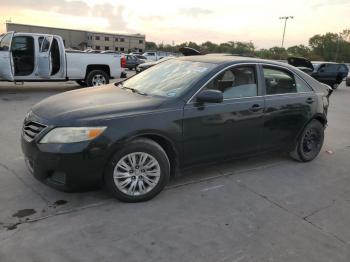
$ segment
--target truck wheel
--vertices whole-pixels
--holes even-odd
[[[162,147],[151,139],[141,138],[129,142],[126,146],[115,153],[108,164],[104,178],[105,186],[112,195],[118,199],[125,202],[139,202],[149,200],[161,192],[169,180],[170,176],[170,163],[166,153]]]
[[[82,80],[77,80],[76,83],[83,87],[86,87],[86,82]]]
[[[313,160],[320,152],[323,145],[324,137],[324,126],[317,120],[312,120],[305,128],[298,140],[294,150],[290,152],[290,156],[294,159],[301,162],[307,162]]]
[[[96,86],[100,86],[104,85],[109,84],[109,77],[107,73],[101,70],[94,70],[88,73],[85,83],[86,82],[88,87]]]

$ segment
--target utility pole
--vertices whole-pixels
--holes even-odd
[[[292,16],[284,16],[286,17],[282,17],[278,18],[281,20],[285,20],[283,34],[282,40],[282,44],[281,46],[283,49],[284,45],[285,35],[287,23],[288,19],[294,19],[294,17]]]
[[[339,33],[337,41],[337,46],[335,58],[335,62],[337,62],[338,58],[339,50],[340,47],[341,33]]]

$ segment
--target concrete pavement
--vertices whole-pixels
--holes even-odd
[[[61,92],[78,88],[74,83],[26,84],[22,87],[15,87],[5,83],[0,84],[0,261],[167,261],[303,261],[349,261],[350,257],[350,106],[350,88],[341,87],[332,94],[325,144],[319,157],[311,163],[298,163],[279,153],[188,170],[173,182],[156,198],[146,203],[126,204],[113,199],[102,190],[90,192],[68,194],[57,191],[38,182],[27,172],[20,148],[20,131],[24,115],[31,106],[45,97]]]

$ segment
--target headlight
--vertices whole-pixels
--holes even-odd
[[[72,143],[86,141],[91,140],[97,137],[101,134],[103,133],[106,128],[107,127],[59,127],[52,130],[48,133],[41,139],[40,143]]]

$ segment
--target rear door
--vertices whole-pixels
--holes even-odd
[[[13,59],[11,51],[11,45],[14,33],[15,32],[10,32],[7,34],[1,39],[0,44],[0,79],[9,81],[13,81],[14,79],[14,66]]]
[[[38,60],[37,65],[38,63],[37,74],[38,76],[43,79],[49,79],[51,75],[52,67],[51,55],[50,54],[53,37],[52,35],[48,36],[39,37],[39,53],[37,57]]]
[[[272,150],[292,147],[295,142],[298,135],[316,110],[316,95],[305,81],[289,70],[278,66],[263,65],[261,68],[265,86],[264,90],[265,94],[265,105],[263,137],[263,150]]]

